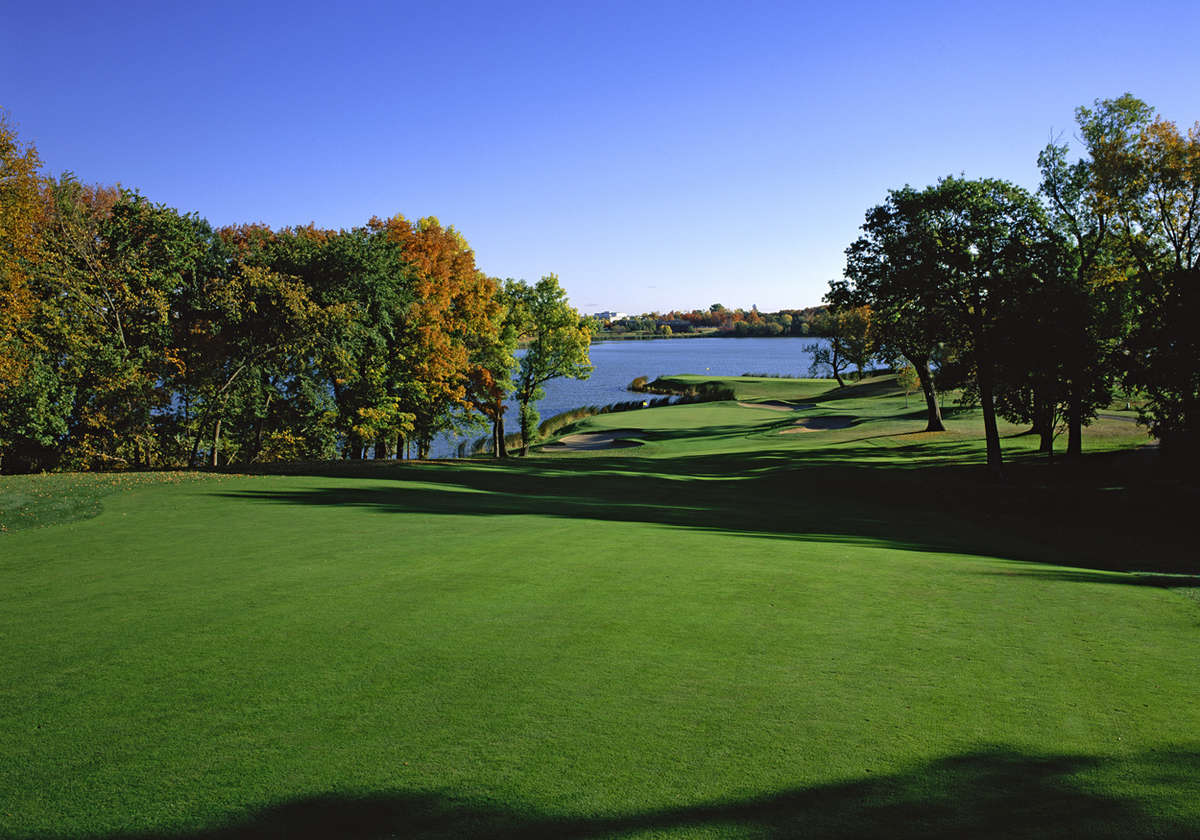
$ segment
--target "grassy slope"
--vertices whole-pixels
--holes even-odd
[[[738,380],[739,398],[817,403],[802,413],[855,417],[849,429],[780,435],[799,415],[720,402],[595,417],[580,429],[642,428],[642,448],[494,463],[340,467],[289,476],[141,476],[113,488],[95,477],[51,476],[0,480],[1,521],[66,519],[103,505],[100,516],[0,535],[0,834],[19,837],[336,835],[523,836],[1190,836],[1200,832],[1200,689],[1194,658],[1200,621],[1193,578],[1095,571],[1096,567],[1196,571],[1186,523],[1162,514],[1195,498],[1127,452],[1139,431],[1115,420],[1089,434],[1089,464],[1051,469],[1019,455],[1035,442],[1011,436],[1005,449],[1017,458],[1005,488],[981,481],[977,416],[965,414],[933,441],[883,382],[827,393],[828,383]]]

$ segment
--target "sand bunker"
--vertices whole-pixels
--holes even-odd
[[[849,428],[853,423],[855,418],[847,416],[826,416],[824,417],[809,417],[796,421],[795,427],[783,430],[780,434],[791,434],[814,431]]]
[[[787,411],[811,409],[816,406],[813,404],[805,404],[795,405],[781,401],[764,401],[762,402],[739,402],[738,406],[749,408],[760,408],[777,411]]]
[[[641,445],[640,441],[627,439],[637,436],[640,432],[633,430],[622,431],[618,430],[609,432],[581,433],[566,436],[556,442],[543,446],[541,450],[549,452],[585,451],[637,446]]]

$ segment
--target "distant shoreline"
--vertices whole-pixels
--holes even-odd
[[[592,335],[591,344],[610,342],[691,339],[722,338],[739,339],[757,338],[776,339],[816,339],[824,336],[812,335],[803,336],[787,335],[770,336],[762,335],[744,335],[740,336],[733,333],[704,332],[706,333],[674,333],[670,335],[640,334]]]

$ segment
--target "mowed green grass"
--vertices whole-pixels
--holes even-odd
[[[904,402],[883,379],[833,392],[825,382],[737,380],[740,401],[785,400],[811,407],[789,412],[719,402],[592,417],[573,431],[637,428],[641,447],[471,463],[297,467],[288,475],[31,476],[0,481],[0,700],[0,835],[12,837],[823,837],[1196,836],[1200,831],[1200,592],[1191,534],[1195,487],[1161,473],[1135,425],[1112,420],[1089,431],[1086,463],[1046,465],[1030,455],[1037,442],[1007,428],[1008,483],[986,481],[977,414],[952,414],[947,435],[923,436],[918,397]],[[844,429],[780,434],[804,416],[849,417]]]

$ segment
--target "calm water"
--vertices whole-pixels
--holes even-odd
[[[812,356],[801,348],[808,344],[826,341],[820,338],[712,338],[616,341],[593,344],[589,349],[594,370],[588,380],[558,379],[546,384],[546,397],[538,403],[538,410],[543,420],[563,411],[586,405],[602,405],[636,399],[640,396],[627,390],[629,383],[638,376],[647,376],[651,381],[659,376],[683,374],[709,374],[715,376],[735,376],[747,373],[764,373],[807,377]],[[450,457],[454,452],[458,441],[443,437],[435,442],[432,453],[433,457]],[[506,431],[511,433],[520,430],[515,405],[510,405],[505,421]],[[481,430],[472,439],[488,433]]]

